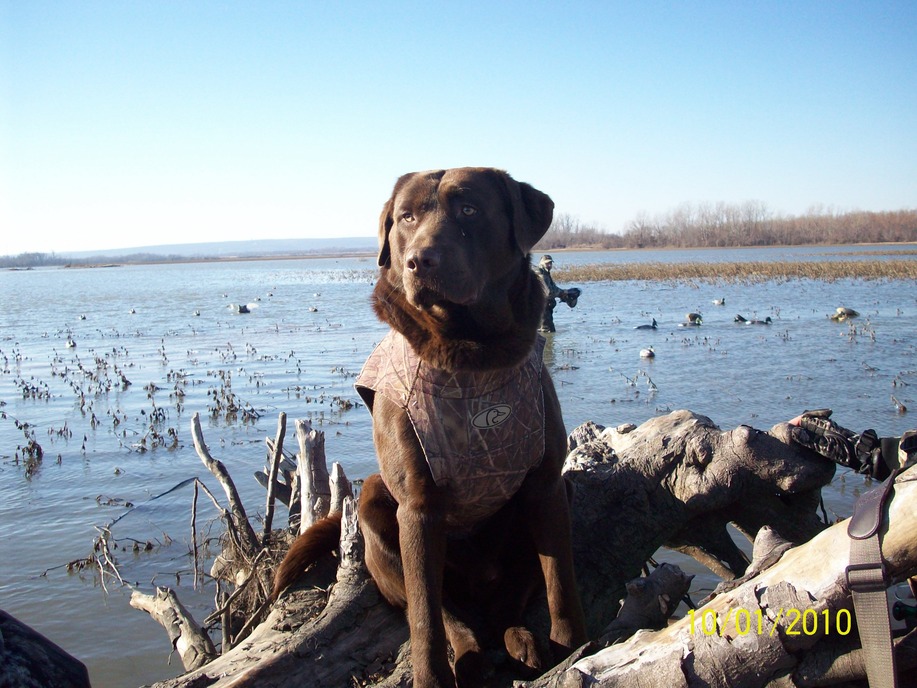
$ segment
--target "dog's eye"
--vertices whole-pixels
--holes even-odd
[[[409,212],[404,212],[401,216],[401,220],[408,223],[413,223],[415,219],[413,213]]]
[[[469,217],[474,215],[477,213],[477,209],[473,206],[466,204],[461,207],[461,211],[463,215]]]

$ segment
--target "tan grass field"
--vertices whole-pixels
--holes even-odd
[[[917,260],[904,260],[895,259],[879,261],[861,260],[856,261],[742,262],[708,263],[703,262],[687,263],[665,263],[661,262],[618,264],[596,264],[558,268],[553,271],[556,281],[570,283],[600,281],[656,280],[679,280],[709,282],[746,282],[750,283],[802,279],[833,281],[842,279],[893,280],[917,280]]]

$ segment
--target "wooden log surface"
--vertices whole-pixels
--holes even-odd
[[[611,686],[623,688],[652,685],[721,687],[744,686],[763,686],[793,673],[799,663],[799,656],[814,647],[819,641],[855,632],[852,605],[845,575],[850,550],[846,519],[825,530],[806,543],[787,551],[775,565],[734,589],[714,597],[707,605],[662,631],[637,633],[627,641],[582,659],[565,670],[524,685],[541,688],[560,686]],[[917,573],[917,466],[898,477],[887,512],[882,538],[883,558],[891,579],[899,582]],[[666,682],[651,682],[647,677],[662,677]]]
[[[245,641],[202,668],[156,685],[161,688],[199,685],[247,687],[349,686],[353,676],[360,677],[383,669],[387,658],[396,656],[407,640],[407,628],[402,616],[382,600],[362,561],[362,537],[358,530],[354,500],[345,500],[342,527],[340,562],[330,556],[319,564],[297,588],[280,598],[267,617]]]
[[[132,607],[148,613],[165,628],[173,648],[179,655],[185,668],[190,671],[205,665],[216,658],[218,654],[209,636],[186,610],[172,590],[167,588],[157,588],[155,594],[149,595],[134,591],[131,596],[130,603]]]
[[[720,633],[688,632],[689,618],[661,631],[638,633],[625,642],[603,649],[596,641],[581,649],[563,667],[526,686],[600,685],[619,686],[768,685],[760,677],[781,681],[820,639],[810,636],[798,638],[789,633],[786,610],[838,613],[847,599],[842,573],[848,557],[844,527],[829,527],[817,517],[818,495],[834,474],[834,464],[792,442],[788,426],[779,425],[766,432],[742,426],[725,432],[703,416],[680,410],[635,426],[607,429],[590,423],[573,431],[565,474],[575,489],[573,504],[574,544],[578,579],[593,639],[611,631],[629,582],[640,576],[644,562],[663,545],[690,553],[736,581],[737,586],[714,597],[694,618],[715,612],[724,620],[732,609],[732,622]],[[412,685],[404,616],[383,602],[362,563],[361,538],[349,498],[339,559],[329,555],[277,601],[267,617],[244,642],[202,668],[157,686],[186,687],[204,681],[217,686],[331,686],[355,684],[392,687]],[[886,537],[893,572],[900,577],[914,570],[917,553],[906,532],[914,532],[914,498],[903,484],[892,501],[892,527]],[[757,555],[753,569],[725,530],[729,524],[751,537],[763,531],[791,544],[811,543],[786,551],[776,564],[744,582],[739,578],[773,562]],[[760,612],[762,633],[739,632],[735,610],[744,610],[756,623]],[[544,606],[535,605],[530,616],[533,626],[544,628]],[[512,685],[510,677],[498,675],[493,686]],[[756,679],[747,678],[751,667],[757,667]]]
[[[297,437],[300,449],[298,465],[299,482],[302,492],[300,534],[328,513],[331,500],[331,493],[324,447],[324,432],[313,429],[309,422],[301,419],[296,421]]]
[[[612,430],[588,423],[572,432],[565,474],[575,488],[573,507],[573,538],[577,577],[590,632],[594,638],[615,616],[627,582],[640,575],[643,564],[662,546],[688,552],[702,563],[717,562],[716,572],[731,578],[743,575],[749,562],[726,530],[730,524],[753,540],[762,526],[770,526],[782,539],[799,545],[827,527],[817,514],[820,490],[834,476],[835,464],[791,442],[788,427],[780,424],[766,433],[745,426],[723,431],[706,417],[686,411],[677,411],[649,420],[638,427],[628,426]]]

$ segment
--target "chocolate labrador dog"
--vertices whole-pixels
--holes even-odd
[[[550,666],[533,634],[521,624],[522,615],[531,594],[543,584],[547,590],[552,658],[556,662],[586,640],[585,623],[574,580],[567,490],[560,471],[566,454],[566,434],[556,393],[542,358],[543,340],[537,335],[544,304],[543,290],[530,265],[529,251],[550,227],[554,204],[547,195],[497,169],[462,168],[409,174],[400,178],[380,217],[380,275],[373,294],[373,309],[392,329],[369,358],[356,384],[373,417],[373,436],[381,472],[365,480],[358,509],[368,568],[386,600],[408,612],[415,686],[482,686],[489,669],[483,650],[487,637],[500,639],[517,665],[537,674]],[[318,549],[334,544],[320,533],[335,533],[333,518],[315,525],[295,542],[275,578],[275,594],[297,577]],[[447,642],[453,649],[454,672],[448,661]]]

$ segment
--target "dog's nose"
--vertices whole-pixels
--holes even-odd
[[[411,251],[406,259],[406,268],[418,277],[423,277],[437,270],[441,261],[441,256],[439,250],[429,247]]]

